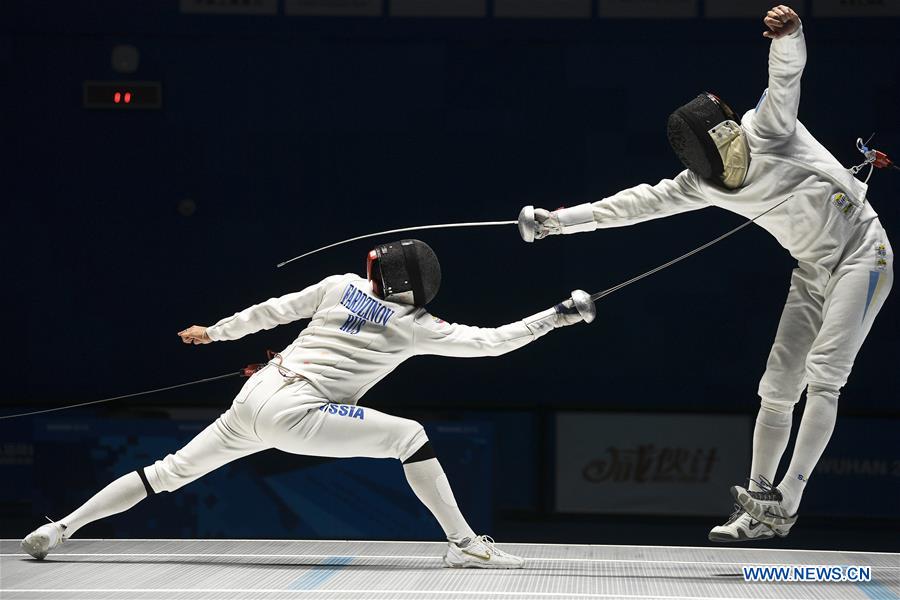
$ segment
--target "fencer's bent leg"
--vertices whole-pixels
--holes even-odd
[[[761,403],[755,425],[749,490],[756,491],[760,489],[756,482],[763,478],[773,482],[781,458],[787,446],[790,434],[794,405],[798,402],[805,384],[805,359],[819,330],[824,299],[824,286],[823,275],[807,265],[802,265],[793,271],[790,288],[780,320],[775,338],[759,388]]]
[[[876,258],[882,256],[873,250],[879,244],[869,241],[859,259],[839,266],[828,285],[827,296],[823,312],[823,324],[808,355],[806,368],[809,385],[806,404],[791,462],[779,488],[784,498],[783,504],[788,511],[795,513],[808,479],[829,441],[834,428],[840,390],[847,381],[857,354],[865,339],[892,286],[893,278],[892,264],[894,256],[884,241],[884,263],[876,262]]]
[[[286,395],[277,395],[266,404],[256,419],[255,430],[263,441],[280,450],[296,454],[340,458],[358,457],[408,459],[427,442],[427,435],[419,422],[386,414],[369,407],[325,403],[320,399],[310,404],[310,398],[298,398]]]
[[[430,442],[426,442],[425,446],[403,464],[405,475],[410,486],[421,502],[429,509],[441,526],[448,540],[455,543],[463,542],[466,538],[473,540],[476,536],[459,509],[447,478],[439,462],[430,449]],[[422,460],[416,460],[424,448],[429,450],[430,457]]]
[[[458,508],[446,476],[434,455],[424,430],[418,422],[386,414],[368,407],[324,403],[310,404],[302,399],[286,397],[274,397],[257,416],[256,429],[262,439],[276,448],[290,453],[341,458],[353,457],[394,458],[404,463],[404,471],[409,484],[417,496],[430,511],[441,526],[450,541],[459,541],[476,537]]]

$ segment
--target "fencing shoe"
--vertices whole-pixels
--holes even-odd
[[[496,547],[493,539],[485,535],[473,538],[467,538],[458,543],[450,542],[443,560],[447,566],[455,568],[480,568],[513,569],[522,568],[524,563],[523,559],[505,552]]]
[[[65,526],[59,523],[51,522],[40,527],[26,536],[21,543],[22,550],[39,560],[45,558],[50,551],[61,544],[67,539],[65,535]]]
[[[732,486],[731,491],[733,497],[750,516],[768,526],[780,537],[785,537],[791,528],[797,520],[797,514],[789,515],[783,506],[783,498],[781,492],[768,481],[763,478],[757,484],[762,489],[758,491],[750,491],[740,486]]]
[[[735,509],[727,522],[711,529],[708,535],[709,541],[725,543],[770,539],[774,536],[773,530],[752,517],[739,505],[735,505]]]

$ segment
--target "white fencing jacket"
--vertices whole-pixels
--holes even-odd
[[[255,332],[302,319],[312,319],[296,340],[281,353],[283,366],[307,380],[329,401],[347,404],[355,403],[369,389],[407,359],[415,355],[438,355],[458,357],[496,356],[516,349],[538,338],[561,324],[553,308],[521,320],[496,328],[482,328],[446,322],[429,314],[424,308],[385,301],[372,293],[369,281],[353,273],[329,277],[299,292],[293,293],[252,306],[207,328],[208,335],[212,341],[234,340]]]
[[[792,199],[756,221],[799,261],[831,272],[842,256],[859,247],[870,227],[880,227],[876,213],[866,200],[867,186],[848,171],[815,139],[797,118],[802,74],[806,61],[806,48],[801,27],[794,34],[773,40],[770,47],[768,87],[755,108],[746,112],[741,121],[750,149],[751,162],[744,186],[731,190],[711,183],[686,170],[653,186],[645,184],[621,191],[600,201],[557,211],[563,234],[574,233],[602,228],[624,226],[710,206],[717,206],[749,218],[756,217],[792,194]]]

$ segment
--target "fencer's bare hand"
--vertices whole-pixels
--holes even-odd
[[[778,5],[769,10],[764,18],[764,24],[768,27],[769,31],[764,31],[763,35],[771,39],[776,39],[793,33],[800,27],[800,21],[799,17],[795,11],[786,5]]]
[[[212,342],[212,341],[207,333],[207,328],[199,325],[194,325],[184,330],[177,333],[184,344],[195,344],[193,345],[208,344]]]

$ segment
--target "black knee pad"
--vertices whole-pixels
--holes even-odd
[[[144,468],[139,468],[136,472],[140,478],[145,488],[148,497],[153,495],[156,493],[151,486],[144,472]]]
[[[403,461],[403,464],[408,464],[428,460],[437,457],[429,440],[425,440],[427,441],[411,456],[407,460]]]

